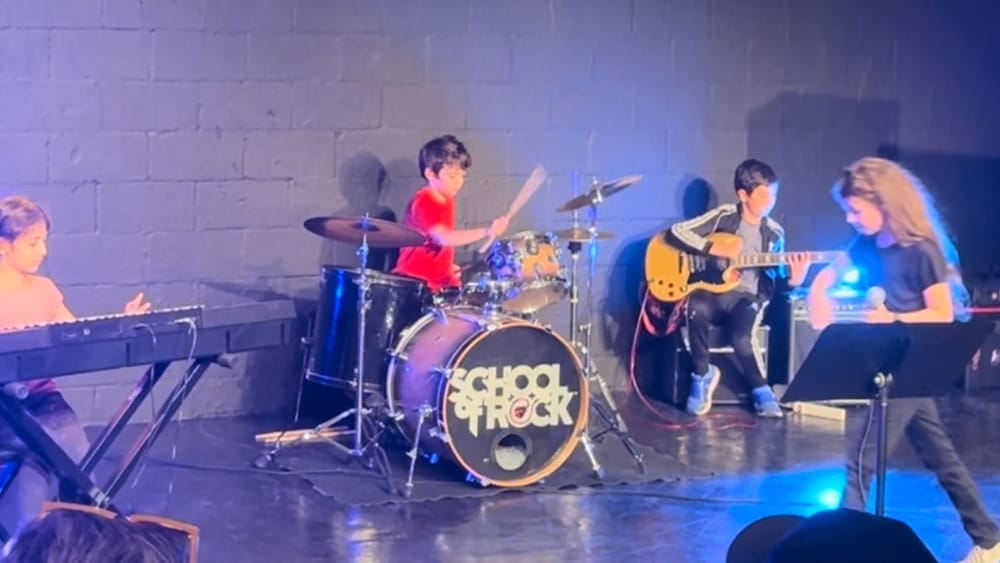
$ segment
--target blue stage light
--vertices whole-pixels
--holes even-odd
[[[861,275],[860,270],[856,267],[851,267],[842,274],[840,281],[845,284],[852,285],[856,284],[860,281]]]

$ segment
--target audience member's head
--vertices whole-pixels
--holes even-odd
[[[165,555],[167,561],[187,562],[195,560],[191,555],[197,553],[198,545],[197,537],[189,534],[182,530],[161,524],[155,521],[134,519],[130,522],[134,531],[142,536],[160,553]]]
[[[103,510],[92,507],[82,507],[75,509],[50,509],[23,528],[4,548],[2,563],[103,563],[111,561],[122,563],[187,563],[196,544],[192,545],[192,539],[185,531],[164,526],[149,520],[130,521]]]

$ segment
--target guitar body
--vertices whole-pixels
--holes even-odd
[[[680,250],[669,244],[662,235],[655,235],[647,246],[645,257],[645,277],[649,291],[656,299],[662,302],[673,303],[681,300],[693,291],[702,290],[714,293],[724,293],[735,289],[739,284],[739,274],[735,269],[725,267],[725,259],[709,256],[691,256],[688,252]],[[710,241],[719,242],[735,239],[739,240],[740,236],[730,233],[716,232],[705,237]]]

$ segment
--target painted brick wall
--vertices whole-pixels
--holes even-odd
[[[315,298],[319,266],[325,263],[354,264],[352,248],[319,240],[301,229],[302,219],[319,214],[357,214],[385,204],[399,213],[419,183],[415,161],[421,142],[444,132],[456,133],[469,145],[475,162],[460,204],[460,223],[481,224],[505,208],[534,163],[545,163],[553,178],[518,217],[512,230],[565,228],[571,220],[553,209],[573,194],[571,176],[608,178],[642,173],[643,183],[609,200],[600,210],[600,227],[618,236],[600,247],[595,285],[598,365],[615,388],[628,385],[622,359],[632,326],[626,312],[646,239],[700,201],[732,201],[731,172],[740,160],[750,155],[774,163],[785,182],[776,216],[786,224],[794,250],[841,244],[847,234],[827,193],[832,179],[848,161],[887,146],[912,159],[914,168],[966,161],[975,172],[954,186],[942,172],[940,192],[993,197],[1000,146],[1000,105],[996,104],[999,12],[994,2],[723,0],[2,0],[0,10],[0,179],[4,193],[21,192],[46,204],[55,222],[47,272],[59,282],[78,315],[114,311],[141,288],[157,306],[229,302],[275,295]],[[289,408],[298,382],[289,354],[267,353],[249,357],[239,370],[211,372],[185,408],[185,417]],[[138,374],[113,372],[63,379],[63,387],[87,421],[105,419]],[[998,255],[996,240],[965,237],[963,251],[978,258]],[[566,304],[547,312],[546,319],[566,334]],[[952,222],[963,219],[961,206],[948,206]]]

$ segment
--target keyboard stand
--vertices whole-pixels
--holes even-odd
[[[68,501],[90,504],[118,512],[112,503],[109,495],[95,484],[51,438],[39,424],[27,413],[19,400],[5,392],[0,392],[0,415],[26,447],[57,475],[60,482],[60,496]],[[0,530],[6,536],[6,530]]]
[[[104,488],[110,500],[120,489],[135,469],[143,457],[168,424],[209,366],[215,363],[221,363],[218,358],[200,358],[194,360],[154,416],[134,442],[115,471],[109,478]],[[161,362],[150,367],[136,385],[133,391],[105,427],[81,462],[82,472],[90,473],[127,425],[134,414],[162,377],[170,362]]]
[[[195,358],[150,422],[132,444],[122,461],[103,487],[99,487],[89,476],[165,373],[171,362],[159,362],[149,367],[113,417],[103,429],[78,466],[25,410],[20,401],[7,393],[0,392],[0,416],[34,455],[59,479],[60,499],[91,505],[120,513],[113,503],[112,498],[127,480],[205,372],[214,363],[228,364],[228,360],[217,357]]]

